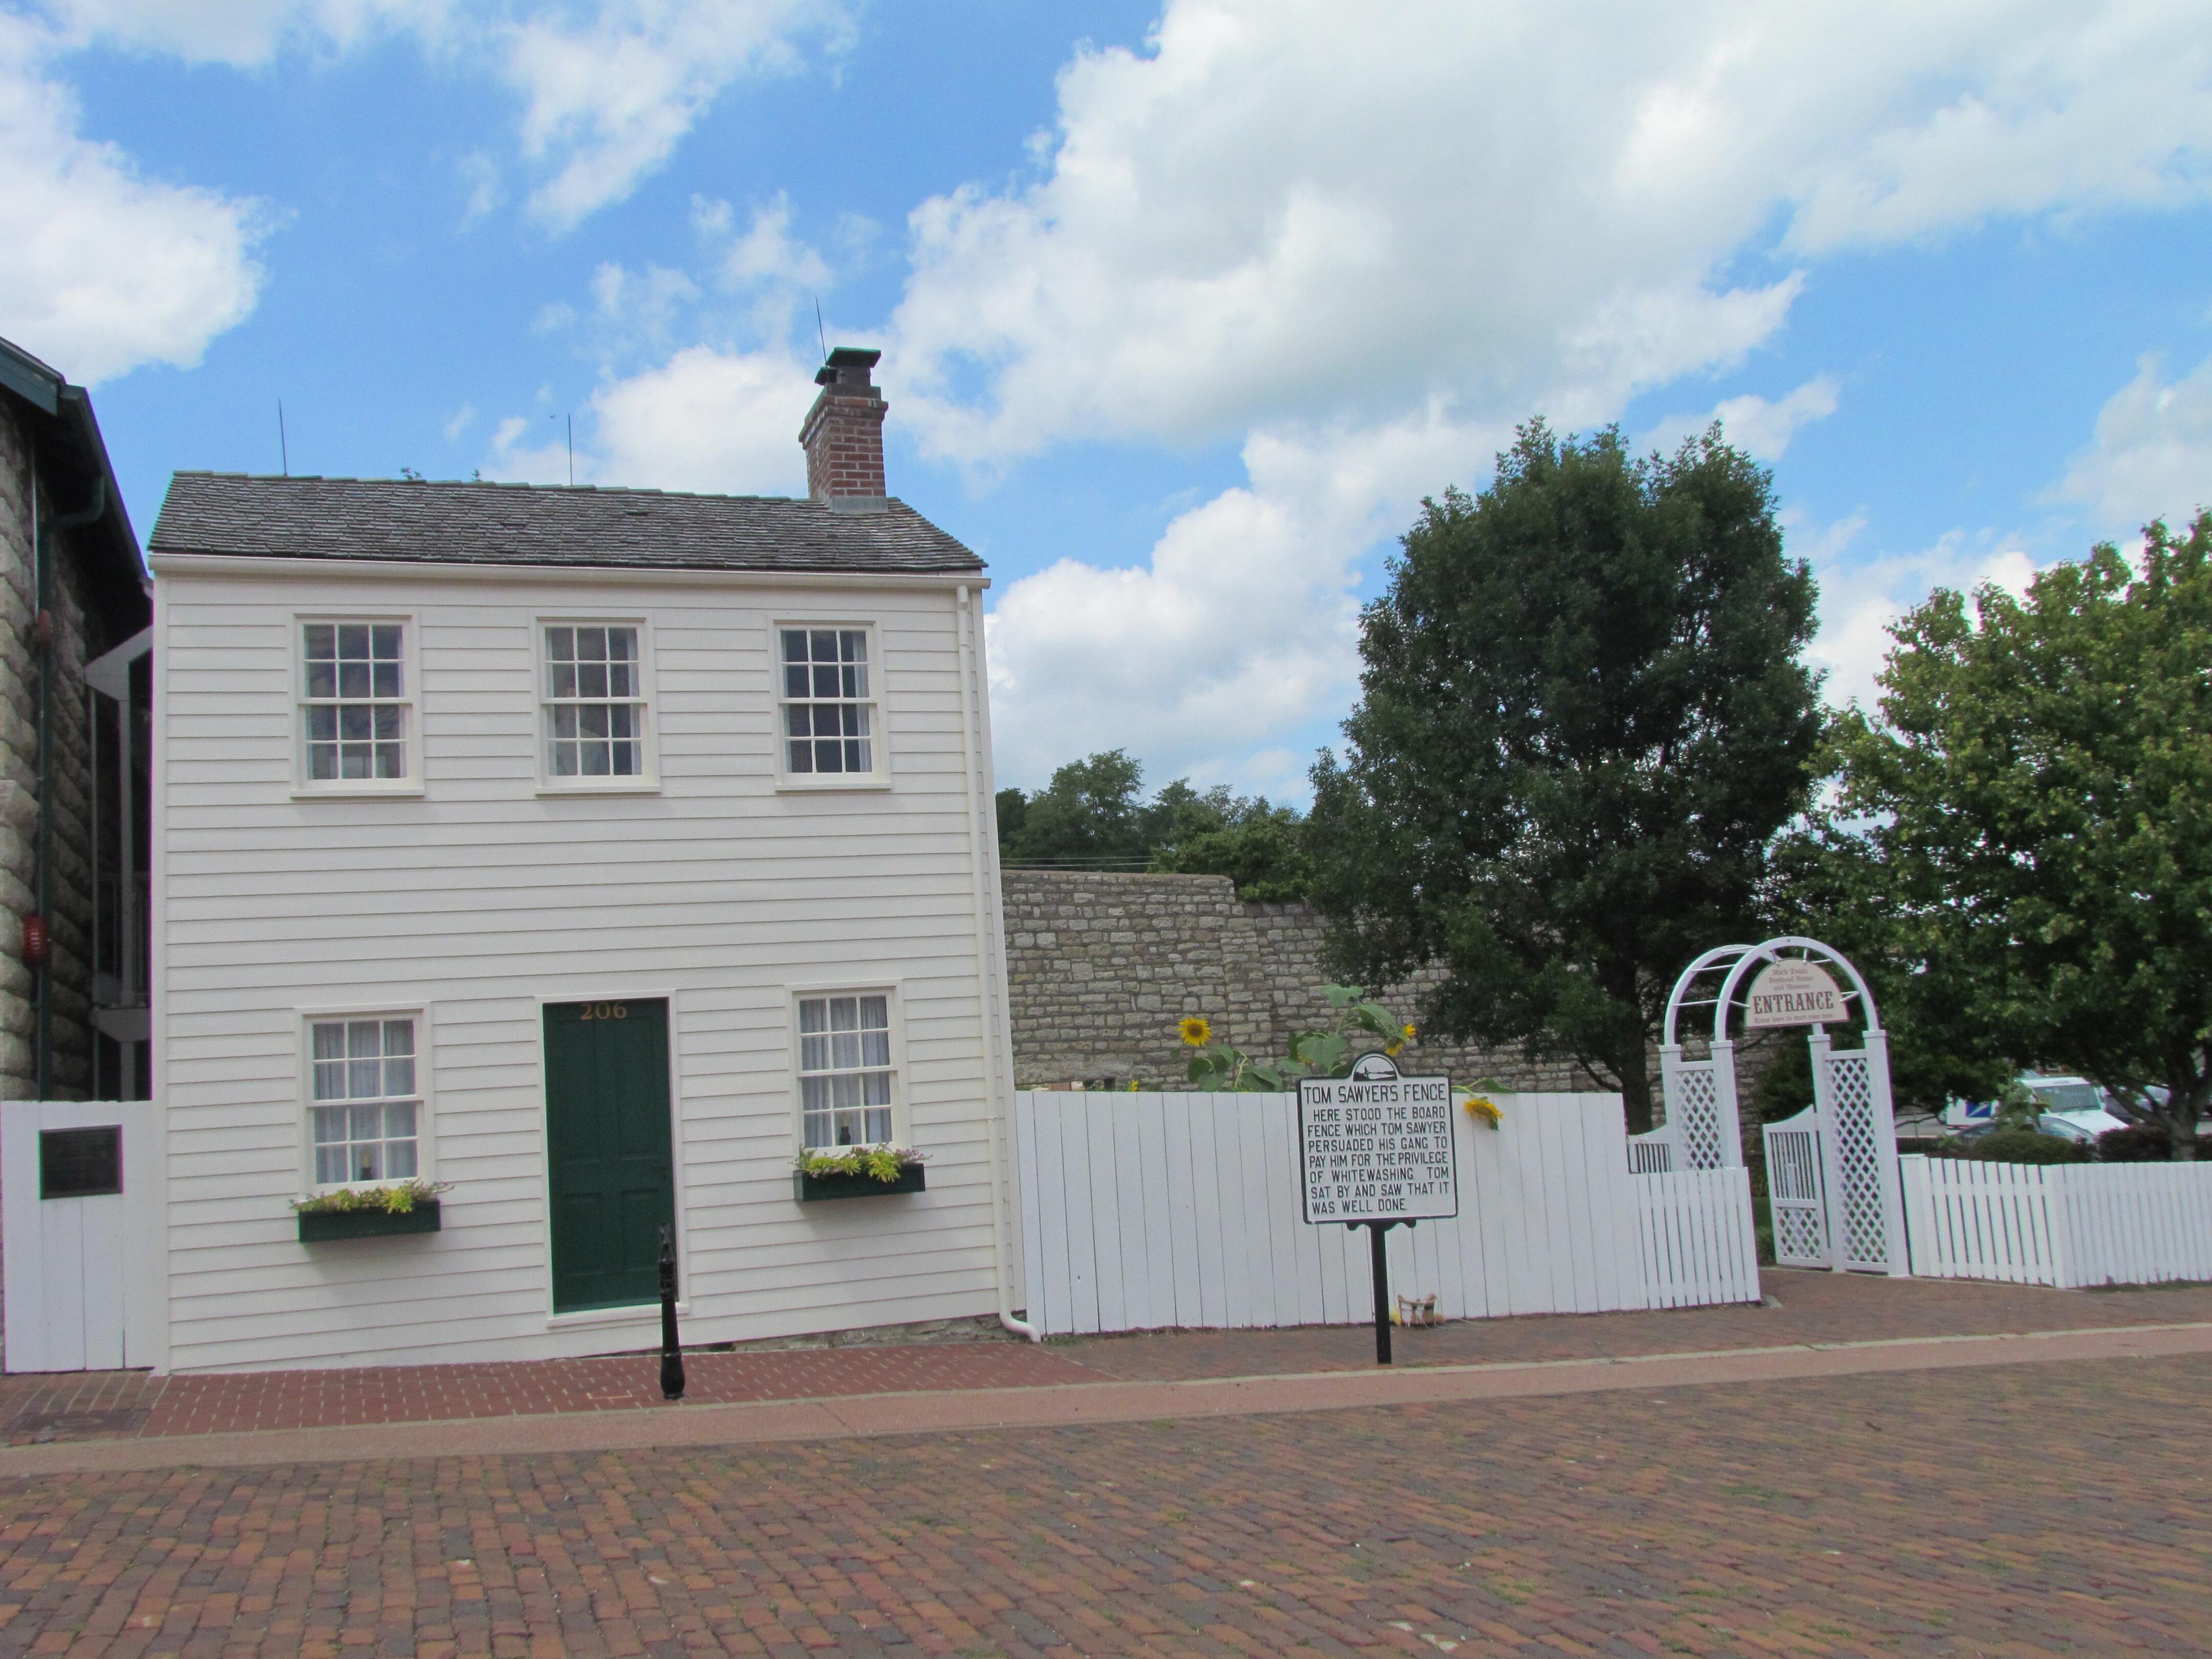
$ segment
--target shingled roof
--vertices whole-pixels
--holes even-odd
[[[270,477],[185,471],[175,474],[149,543],[151,553],[620,568],[908,574],[969,574],[984,568],[975,554],[896,498],[856,511],[806,499],[706,495],[629,489],[544,487],[489,483]]]

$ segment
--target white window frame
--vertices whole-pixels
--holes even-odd
[[[297,798],[420,796],[424,793],[424,742],[419,652],[419,617],[408,611],[349,612],[313,611],[295,612],[291,616],[289,647],[293,691],[292,702],[293,794]],[[305,629],[318,625],[399,625],[402,629],[402,696],[394,701],[406,711],[404,747],[408,772],[400,779],[314,779],[308,764],[308,693]]]
[[[886,724],[887,702],[881,646],[881,630],[872,619],[814,617],[808,619],[787,618],[771,623],[769,642],[774,703],[772,726],[777,788],[793,791],[885,790],[890,785],[890,759]],[[862,632],[867,641],[870,694],[861,701],[870,710],[871,771],[864,773],[799,773],[790,768],[787,709],[795,702],[812,702],[787,696],[782,635],[787,630],[827,630]]]
[[[793,1141],[795,1154],[847,1149],[810,1147],[806,1143],[801,1003],[826,998],[884,996],[888,1004],[891,1132],[889,1142],[869,1144],[912,1146],[908,1103],[905,1023],[902,987],[896,983],[842,981],[790,987],[788,1012],[792,1085]]]
[[[301,1192],[311,1196],[349,1188],[362,1191],[392,1187],[411,1180],[436,1180],[435,1108],[430,1059],[433,1033],[428,1006],[418,1003],[386,1006],[353,1006],[298,1010],[300,1072],[299,1101]],[[416,1171],[412,1176],[390,1176],[374,1181],[318,1182],[313,1113],[317,1106],[333,1103],[318,1101],[315,1094],[313,1031],[316,1025],[351,1021],[387,1021],[409,1019],[414,1025]]]
[[[653,644],[649,620],[642,616],[546,612],[533,618],[533,673],[532,726],[538,794],[551,795],[656,793],[660,787],[658,754],[659,727]],[[547,647],[546,630],[552,628],[627,628],[635,630],[638,646],[638,701],[642,708],[639,743],[641,772],[635,776],[565,776],[552,771],[548,715],[551,702],[550,662]]]

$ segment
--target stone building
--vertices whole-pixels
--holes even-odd
[[[1001,877],[1016,1079],[1024,1088],[1079,1082],[1110,1087],[1185,1088],[1188,1055],[1176,1029],[1183,1015],[1205,1015],[1219,1039],[1256,1056],[1280,1057],[1297,1032],[1332,1024],[1321,988],[1331,979],[1322,966],[1323,922],[1304,905],[1243,902],[1228,877],[1005,869]],[[1582,1090],[1595,1086],[1570,1065],[1532,1065],[1515,1052],[1493,1054],[1460,1045],[1416,1042],[1400,1063],[1470,1082],[1488,1076],[1507,1089]],[[1431,979],[1378,990],[1378,1000],[1410,1020]]]
[[[0,934],[0,1098],[143,1097],[149,1079],[144,952],[146,826],[145,760],[150,732],[150,599],[142,560],[86,391],[8,342],[0,339],[0,882],[9,923]]]

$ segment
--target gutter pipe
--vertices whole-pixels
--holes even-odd
[[[987,1113],[986,1121],[994,1279],[999,1323],[1009,1333],[1040,1343],[1043,1333],[1014,1314],[1008,1249],[1007,1183],[1002,1174],[1000,1135],[1007,1130],[1011,1061],[1000,1038],[1007,998],[1002,962],[1003,939],[986,890],[995,890],[995,833],[988,844],[984,839],[986,819],[979,814],[978,798],[989,804],[988,780],[978,776],[981,749],[976,739],[977,702],[981,694],[975,675],[975,611],[970,588],[963,582],[956,590],[962,734],[978,967],[985,1040]]]

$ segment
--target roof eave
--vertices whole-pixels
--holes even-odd
[[[992,586],[983,567],[944,569],[817,569],[524,562],[242,554],[180,550],[165,545],[154,550],[149,562],[156,577],[192,576],[253,577],[277,576],[345,580],[580,583],[604,586],[613,581],[654,586],[696,586],[951,590],[962,586],[981,590]]]

